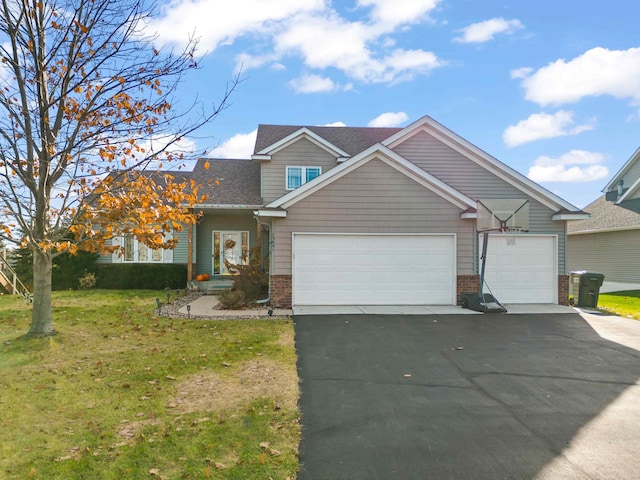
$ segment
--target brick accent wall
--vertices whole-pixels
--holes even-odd
[[[270,278],[270,294],[271,298],[270,305],[276,308],[292,308],[292,275],[272,275]]]
[[[479,291],[480,277],[479,275],[457,275],[457,295],[456,299],[458,306],[460,303],[460,294],[465,293],[473,293]]]
[[[569,305],[569,289],[570,275],[558,275],[558,304],[563,305]]]

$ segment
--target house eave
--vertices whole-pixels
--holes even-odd
[[[270,160],[271,156],[287,146],[297,141],[302,138],[305,138],[333,155],[335,155],[337,159],[344,158],[348,158],[349,154],[338,147],[307,128],[303,127],[299,129],[253,155],[252,158],[256,160],[256,156],[267,156],[270,158],[258,158],[261,159]]]
[[[555,214],[551,217],[553,221],[568,221],[581,220],[585,220],[590,218],[590,214],[582,212],[583,213],[567,213]]]
[[[235,204],[210,204],[203,203],[197,204],[190,208],[199,209],[222,209],[243,210],[254,210],[262,207],[262,205],[257,205]]]
[[[640,226],[627,226],[625,227],[617,227],[597,229],[583,230],[585,231],[568,232],[567,234],[568,236],[581,235],[593,234],[606,233],[618,232],[627,231],[640,230]]]
[[[253,154],[251,157],[252,160],[256,160],[265,161],[271,160],[272,156],[268,154]]]
[[[633,165],[636,161],[640,159],[640,148],[638,148],[625,163],[615,175],[603,189],[602,192],[605,193],[616,188],[618,182],[627,172]]]
[[[477,216],[477,212],[463,212],[462,214],[461,212],[460,218],[464,220],[467,219],[477,219],[478,215]]]
[[[258,217],[277,218],[286,218],[287,214],[287,210],[274,210],[264,209],[254,210],[254,216]]]

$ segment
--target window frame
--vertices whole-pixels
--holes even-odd
[[[165,249],[152,249],[141,242],[133,235],[122,235],[119,240],[120,246],[121,244],[124,250],[120,259],[120,263],[132,263],[130,264],[139,263],[151,263],[155,264],[168,263],[165,254]],[[140,260],[140,247],[142,246],[147,249],[146,255],[148,260]],[[128,255],[126,250],[127,244],[130,244],[132,249],[132,255]],[[160,256],[159,260],[154,260],[154,252],[160,252]]]
[[[296,189],[318,177],[322,175],[322,166],[286,166],[285,171],[285,189],[288,191],[292,191]],[[301,184],[295,187],[290,186],[289,179],[290,175],[289,172],[294,169],[300,169],[300,177]],[[317,170],[318,172],[316,176],[311,179],[308,179],[308,173],[312,170]]]

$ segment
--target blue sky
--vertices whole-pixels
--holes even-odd
[[[190,72],[179,92],[185,104],[196,94],[206,103],[218,101],[228,81],[242,68],[243,81],[231,98],[231,106],[191,142],[211,156],[246,159],[251,153],[258,123],[305,125],[404,126],[427,114],[483,150],[581,208],[599,196],[600,190],[640,145],[640,4],[626,0],[595,1],[395,0],[357,0],[349,1],[303,0],[176,0],[160,5],[158,18],[151,27],[159,33],[158,44],[168,48],[181,46],[193,32],[200,40],[200,70]]]

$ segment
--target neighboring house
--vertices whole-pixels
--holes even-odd
[[[273,306],[352,304],[411,304],[452,305],[458,302],[460,293],[479,290],[479,235],[476,227],[477,201],[496,199],[529,199],[529,231],[516,236],[498,233],[490,237],[486,279],[494,295],[503,303],[568,303],[568,280],[565,256],[567,221],[588,218],[585,213],[494,158],[427,116],[404,128],[367,128],[259,125],[252,160],[200,159],[191,176],[200,183],[210,185],[216,178],[221,183],[208,187],[209,201],[196,207],[204,216],[191,232],[181,232],[177,248],[156,261],[192,262],[195,273],[226,275],[225,261],[245,263],[249,249],[258,244],[269,250],[270,300]],[[193,248],[189,253],[189,234]]]
[[[592,215],[589,219],[570,223],[568,233],[568,259],[569,271],[580,270],[587,270],[605,274],[605,283],[640,284],[640,211],[640,149],[638,149],[606,186],[603,190],[605,194],[586,207],[585,211]],[[616,289],[624,289],[624,286],[617,286]]]

